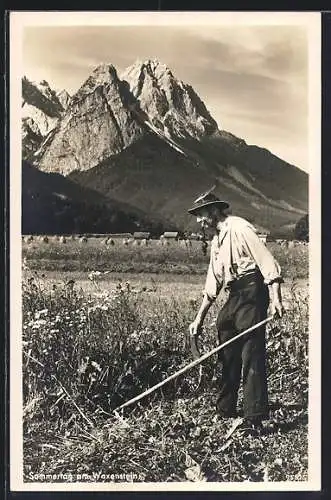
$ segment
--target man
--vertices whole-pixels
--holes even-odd
[[[281,290],[282,277],[280,267],[265,245],[259,238],[254,227],[244,218],[228,215],[229,204],[216,197],[211,190],[195,200],[193,207],[187,212],[196,216],[203,229],[210,228],[214,233],[211,245],[210,259],[201,306],[194,320],[189,326],[190,336],[200,335],[206,314],[222,288],[229,292],[225,306],[220,310],[217,320],[218,337],[221,344],[238,334],[266,318],[269,304],[269,288],[272,292],[271,306],[273,315],[281,317],[283,313]],[[219,396],[217,402],[218,411],[223,418],[236,416],[238,392],[242,371],[244,427],[256,429],[262,428],[262,420],[268,418],[268,402],[266,368],[265,327],[262,327],[242,337],[219,352],[221,375],[219,383]]]

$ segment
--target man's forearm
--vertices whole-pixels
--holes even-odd
[[[271,284],[272,293],[274,302],[276,300],[277,300],[281,302],[282,300],[281,287],[281,283],[278,281],[276,281]]]
[[[199,310],[196,317],[201,323],[203,322],[208,311],[213,302],[214,301],[210,299],[207,294],[204,294],[202,302]]]

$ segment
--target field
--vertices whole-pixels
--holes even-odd
[[[122,239],[112,239],[113,245],[106,243],[107,238],[88,238],[83,243],[78,237],[65,239],[65,243],[61,243],[58,237],[52,236],[46,244],[36,237],[30,242],[23,242],[23,257],[28,260],[30,269],[60,272],[61,271],[108,271],[114,273],[183,274],[205,274],[209,260],[208,253],[204,255],[202,251],[202,242],[192,240],[188,243],[183,240],[179,241],[170,241],[164,244],[159,240],[150,240],[146,246],[137,241],[125,246]],[[272,241],[268,246],[284,270],[288,279],[307,278],[308,268],[308,247],[304,244],[294,244],[293,248],[286,248]]]
[[[24,427],[24,481],[78,482],[289,481],[306,481],[308,473],[307,428],[308,424],[308,246],[302,245],[286,250],[273,242],[270,247],[285,271],[284,300],[287,312],[283,319],[271,321],[267,330],[269,392],[271,412],[263,433],[257,437],[247,436],[238,430],[227,436],[234,420],[219,417],[215,409],[217,390],[217,364],[214,356],[205,361],[201,370],[195,368],[146,398],[116,414],[112,411],[132,397],[162,380],[192,360],[186,336],[188,327],[197,311],[208,260],[203,254],[199,241],[190,246],[175,242],[163,247],[157,241],[147,246],[125,247],[120,241],[108,246],[98,239],[90,239],[85,243],[70,240],[63,244],[57,241],[23,243],[23,367]],[[224,298],[222,294],[208,315],[203,336],[202,349],[206,351],[217,345],[214,319]]]

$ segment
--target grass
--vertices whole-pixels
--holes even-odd
[[[307,481],[308,321],[308,297],[305,289],[293,287],[286,290],[288,312],[281,321],[272,322],[267,332],[269,387],[271,413],[264,435],[253,438],[236,431],[228,440],[226,434],[233,423],[219,417],[214,409],[217,392],[217,366],[214,356],[204,363],[201,376],[199,369],[195,368],[135,405],[124,410],[118,418],[112,412],[118,405],[168,376],[191,360],[186,334],[188,326],[196,312],[202,295],[192,275],[180,292],[173,285],[175,279],[156,280],[153,286],[141,279],[131,283],[122,282],[103,287],[108,274],[92,274],[87,290],[71,279],[58,283],[39,273],[27,269],[23,285],[23,352],[24,442],[24,481],[130,482],[235,481]],[[220,302],[211,309],[205,326],[203,349],[208,350],[216,345],[215,322]],[[287,261],[291,265],[301,265],[301,277],[305,274],[304,259],[294,253]],[[102,255],[119,259],[114,248],[102,248]],[[37,261],[36,253],[29,246],[26,256]],[[61,245],[61,260],[70,247]],[[80,254],[80,262],[84,263],[86,256],[87,247]],[[286,276],[293,276],[293,268],[285,267]],[[49,252],[50,246],[46,249],[39,244],[38,252]],[[203,259],[197,254],[195,264],[202,265]],[[176,247],[172,257],[181,261]]]
[[[61,243],[54,237],[47,243],[36,240],[29,243],[23,242],[22,254],[27,260],[31,269],[61,272],[69,271],[74,272],[103,271],[107,270],[113,273],[150,273],[161,274],[165,273],[178,274],[195,274],[200,275],[205,274],[210,256],[203,254],[201,242],[193,241],[191,247],[186,247],[184,243],[174,241],[165,246],[161,246],[158,240],[151,240],[147,246],[136,246],[132,244],[124,246],[121,239],[114,239],[114,246],[106,245],[102,238],[88,238],[87,243],[81,243],[77,240],[68,239],[65,244]],[[286,278],[308,278],[308,248],[305,244],[286,250],[277,243],[268,243],[268,246],[277,259],[284,270]]]

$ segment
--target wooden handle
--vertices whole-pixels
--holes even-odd
[[[237,340],[246,334],[251,332],[270,321],[274,316],[270,316],[265,319],[249,328],[232,338],[208,352],[203,355],[199,358],[193,361],[164,380],[158,383],[137,396],[119,406],[119,407],[112,411],[116,412],[121,409],[130,405],[140,400],[146,396],[150,394],[170,381],[176,378],[190,369],[199,364],[214,354],[233,342]]]

